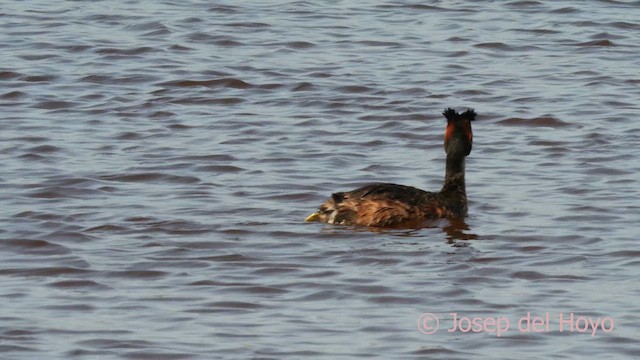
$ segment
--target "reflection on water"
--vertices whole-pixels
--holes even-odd
[[[522,358],[524,352],[541,358],[568,357],[638,358],[637,340],[640,336],[637,231],[640,162],[634,152],[640,142],[637,123],[639,90],[637,2],[615,1],[408,2],[323,1],[161,2],[143,0],[123,2],[9,2],[0,9],[0,160],[0,261],[0,358],[191,359],[291,359],[413,358],[417,359]],[[441,188],[444,169],[441,110],[447,107],[473,107],[480,115],[474,125],[474,149],[466,164],[469,216],[461,221],[438,219],[410,229],[378,230],[306,224],[300,220],[331,191],[350,190],[371,182],[401,183],[432,191]],[[415,327],[421,313],[517,317],[529,313],[564,313],[613,319],[616,328],[610,333],[549,332],[504,334],[447,332],[445,320],[437,332],[426,336]]]
[[[479,235],[470,232],[469,226],[464,219],[446,219],[450,223],[443,227],[443,231],[447,234],[447,239],[450,244],[458,244],[457,240],[477,240]]]
[[[470,228],[465,219],[453,218],[448,218],[442,219],[437,218],[422,221],[416,226],[407,226],[404,224],[400,227],[367,227],[343,225],[333,225],[312,223],[307,225],[321,228],[320,232],[324,234],[332,234],[338,236],[341,234],[356,232],[357,233],[375,233],[377,234],[409,238],[414,237],[424,237],[424,229],[441,230],[446,236],[447,243],[458,247],[463,246],[467,246],[463,241],[473,240],[477,240],[480,236],[470,232]]]

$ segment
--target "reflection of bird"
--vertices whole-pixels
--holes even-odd
[[[386,183],[369,185],[352,191],[335,193],[319,207],[317,211],[307,217],[305,221],[316,221],[334,224],[380,227],[419,226],[426,218],[443,217],[461,218],[467,214],[467,200],[465,188],[465,157],[470,154],[472,147],[472,131],[470,121],[475,119],[476,113],[470,109],[460,114],[450,108],[443,112],[447,122],[444,138],[444,146],[446,153],[446,173],[442,189],[438,192],[429,192],[408,186]]]

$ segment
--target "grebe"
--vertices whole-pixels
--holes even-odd
[[[472,131],[470,122],[477,116],[472,108],[460,114],[448,107],[443,113],[447,121],[444,137],[444,147],[446,154],[446,172],[443,187],[439,192],[429,192],[410,186],[384,183],[368,185],[352,191],[335,193],[319,207],[317,211],[307,217],[305,221],[316,221],[334,224],[376,227],[408,227],[420,226],[427,218],[463,218],[467,213],[467,199],[465,187],[465,158],[470,154],[472,147]]]

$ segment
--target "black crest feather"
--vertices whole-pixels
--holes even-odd
[[[474,109],[468,109],[468,110],[461,114],[461,117],[468,119],[470,121],[471,121],[475,120],[476,116]]]
[[[455,110],[451,108],[448,108],[444,110],[443,114],[448,121],[453,121],[457,119],[459,115],[458,114]]]
[[[475,120],[476,114],[474,110],[473,109],[469,109],[465,111],[465,112],[461,114],[457,113],[454,109],[450,108],[448,108],[444,110],[443,114],[448,121],[455,121],[461,119],[466,119],[470,121],[471,121]]]

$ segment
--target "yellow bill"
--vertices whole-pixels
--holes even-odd
[[[317,212],[314,212],[305,219],[305,221],[319,221],[320,216],[319,215]]]

